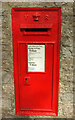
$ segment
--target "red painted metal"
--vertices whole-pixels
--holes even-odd
[[[60,50],[60,45],[61,17],[61,8],[13,8],[12,11],[12,24],[13,44],[13,58],[14,74],[15,92],[15,96],[16,114],[19,115],[30,115],[53,116],[57,116],[58,114],[58,98],[59,78],[59,70]],[[44,44],[45,46],[45,72],[28,72],[28,44]]]

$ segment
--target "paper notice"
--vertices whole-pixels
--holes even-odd
[[[45,72],[45,45],[28,45],[28,72]]]

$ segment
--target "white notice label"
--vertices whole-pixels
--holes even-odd
[[[28,72],[45,72],[45,45],[28,45]]]

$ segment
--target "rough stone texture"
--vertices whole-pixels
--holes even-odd
[[[2,43],[1,45],[2,37],[2,5],[0,1],[0,120],[2,117]]]
[[[61,17],[61,42],[60,67],[60,72],[59,89],[59,107],[58,118],[72,118],[73,116],[73,27],[72,29],[73,23],[73,3],[59,2],[60,3],[56,2],[52,3],[52,2],[33,2],[35,3],[31,2],[26,3],[20,2],[4,2],[6,3],[2,3],[2,31],[3,35],[2,44],[2,80],[2,100],[3,105],[2,106],[2,112],[3,118],[19,118],[24,117],[31,118],[31,117],[35,118],[35,116],[23,116],[15,115],[15,103],[14,86],[13,68],[13,60],[12,43],[12,35],[11,14],[11,8],[14,7],[61,7],[62,12]],[[51,118],[50,116],[47,118]],[[36,117],[38,117],[37,115]],[[41,115],[40,117],[42,117]]]

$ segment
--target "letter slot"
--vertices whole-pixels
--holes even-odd
[[[33,26],[30,25],[29,27],[29,25],[27,26],[23,24],[21,24],[20,27],[20,31],[23,32],[23,35],[38,35],[36,36],[41,35],[50,35],[52,27],[52,25],[46,25],[48,26],[44,25],[35,25],[34,29]]]

